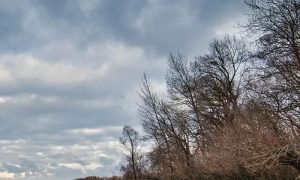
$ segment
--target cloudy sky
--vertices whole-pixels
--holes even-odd
[[[139,100],[137,93],[143,73],[147,73],[153,85],[159,90],[163,88],[164,77],[167,66],[167,60],[170,52],[180,52],[191,58],[205,52],[210,41],[214,38],[222,37],[226,33],[237,33],[235,23],[243,19],[244,7],[242,0],[0,0],[0,160],[0,178],[31,179],[69,179],[91,175],[110,175],[119,173],[118,167],[122,152],[118,140],[123,125],[127,124],[139,128],[139,123],[137,115],[137,104]]]

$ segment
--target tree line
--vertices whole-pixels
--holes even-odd
[[[250,38],[238,38],[232,35],[227,35],[222,39],[217,39],[211,42],[208,53],[189,60],[181,54],[169,54],[169,67],[165,79],[167,90],[166,94],[158,94],[154,91],[147,77],[143,78],[140,94],[142,101],[138,110],[144,134],[142,138],[131,126],[124,126],[121,142],[128,151],[126,162],[121,168],[124,179],[144,179],[148,178],[167,179],[244,179],[248,178],[283,179],[294,179],[299,175],[300,169],[300,47],[300,0],[246,0],[245,3],[249,10],[247,23],[241,26]],[[151,152],[143,153],[140,144],[145,141],[151,143],[152,147]]]

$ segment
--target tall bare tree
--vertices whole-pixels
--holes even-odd
[[[272,112],[272,118],[278,129],[282,129],[285,133],[280,133],[282,140],[275,150],[268,151],[272,153],[265,153],[265,156],[260,156],[262,162],[271,162],[267,159],[273,159],[273,165],[280,164],[284,164],[291,165],[299,170],[300,161],[299,156],[300,120],[300,30],[300,0],[247,0],[246,3],[250,9],[248,23],[246,27],[249,31],[256,39],[257,50],[254,57],[257,57],[256,65],[257,75],[250,84],[255,98],[266,105]]]
[[[139,108],[139,113],[142,120],[142,124],[147,137],[153,140],[156,144],[155,151],[151,154],[155,154],[155,152],[164,152],[165,154],[159,160],[162,167],[156,167],[159,171],[165,173],[165,168],[169,169],[167,174],[173,175],[175,170],[178,172],[180,168],[184,172],[185,166],[189,167],[191,165],[190,138],[187,126],[185,114],[172,103],[162,99],[158,99],[160,98],[152,92],[150,85],[146,77],[144,78],[141,90],[141,95],[143,102]],[[151,158],[154,160],[156,158]]]
[[[256,56],[259,60],[257,63],[259,67],[257,68],[260,80],[260,92],[263,96],[261,97],[268,99],[269,103],[273,105],[274,112],[278,114],[284,122],[295,135],[299,136],[300,124],[300,73],[300,0],[252,0],[250,1],[245,1],[251,10],[247,27],[250,32],[257,37],[257,49]]]
[[[169,60],[170,68],[167,75],[166,80],[168,87],[168,94],[174,103],[180,107],[185,107],[186,113],[189,117],[188,121],[190,130],[194,136],[198,149],[205,140],[204,136],[210,133],[214,129],[220,129],[226,123],[233,122],[238,111],[238,99],[241,94],[241,86],[244,75],[247,69],[247,62],[249,55],[245,43],[233,37],[227,36],[223,39],[213,41],[210,46],[210,51],[208,54],[198,57],[188,65],[185,64],[185,60],[182,55],[171,55]]]

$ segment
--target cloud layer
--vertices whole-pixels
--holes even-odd
[[[237,21],[243,19],[243,3],[239,0],[161,0],[136,0],[122,1],[100,0],[50,0],[1,1],[0,8],[0,122],[0,178],[41,179],[68,179],[90,175],[106,175],[117,174],[122,151],[118,141],[123,124],[127,124],[135,127],[139,126],[136,110],[139,100],[137,93],[142,73],[148,73],[154,85],[162,86],[167,65],[167,60],[169,52],[182,52],[190,58],[206,51],[209,42],[214,38],[237,31],[234,26]]]

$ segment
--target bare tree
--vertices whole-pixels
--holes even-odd
[[[241,86],[247,67],[246,63],[249,58],[249,54],[244,42],[233,37],[225,36],[225,38],[221,40],[216,40],[211,43],[210,48],[210,53],[206,55],[198,57],[193,70],[197,72],[199,87],[199,95],[201,100],[206,102],[203,110],[202,108],[202,114],[209,121],[217,127],[222,127],[224,123],[234,121],[236,113],[238,110],[238,101],[241,94]]]
[[[122,144],[129,154],[126,158],[128,164],[122,167],[121,166],[121,170],[128,174],[128,173],[132,172],[134,179],[137,180],[141,175],[143,167],[144,169],[145,164],[142,163],[143,158],[141,155],[140,144],[139,144],[141,140],[137,131],[135,131],[132,127],[125,125],[123,128],[123,137],[120,138],[120,143]]]
[[[257,49],[254,57],[257,58],[256,65],[257,75],[250,83],[250,89],[252,89],[252,98],[268,107],[268,111],[272,113],[272,120],[278,130],[276,135],[280,135],[282,140],[278,142],[274,148],[267,151],[261,151],[260,155],[254,156],[259,165],[266,164],[275,166],[281,164],[290,165],[298,169],[300,164],[299,153],[300,121],[300,56],[300,0],[247,0],[246,3],[249,7],[251,11],[249,15],[248,23],[246,27],[256,38]]]
[[[227,36],[223,39],[213,41],[210,46],[210,51],[207,55],[199,56],[195,60],[190,62],[189,66],[185,64],[184,59],[182,55],[171,55],[169,62],[169,70],[166,79],[168,87],[168,94],[174,103],[179,107],[185,109],[188,116],[188,122],[190,131],[191,131],[198,149],[204,144],[207,139],[207,135],[216,130],[222,128],[225,123],[233,122],[238,111],[238,99],[241,94],[241,86],[247,67],[246,63],[249,57],[249,55],[245,43],[233,37]]]
[[[143,85],[141,89],[141,97],[143,101],[139,108],[139,112],[142,122],[143,128],[146,134],[146,136],[154,141],[156,145],[152,154],[156,154],[156,152],[164,152],[165,154],[160,159],[160,163],[155,163],[165,167],[157,167],[161,173],[165,173],[167,167],[169,176],[173,176],[175,171],[177,174],[180,170],[184,175],[184,171],[191,168],[192,164],[191,151],[191,139],[187,121],[187,116],[185,112],[175,106],[172,102],[167,100],[163,100],[153,93],[151,89],[148,81],[146,76],[143,81]],[[157,158],[151,158],[154,160]]]
[[[245,1],[251,10],[247,27],[250,32],[257,37],[257,48],[256,57],[259,59],[257,68],[260,80],[260,92],[269,104],[273,105],[273,109],[289,128],[295,135],[299,136],[300,124],[300,109],[298,108],[300,105],[300,77],[299,73],[300,69],[300,0],[252,0],[250,1]]]

